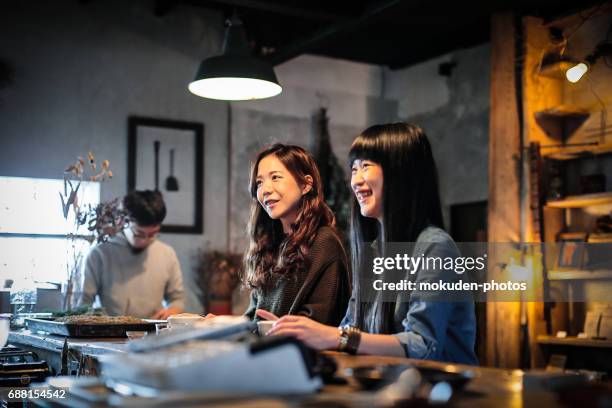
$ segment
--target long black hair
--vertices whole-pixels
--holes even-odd
[[[419,234],[429,225],[444,228],[439,193],[437,171],[430,144],[424,131],[418,126],[406,122],[370,126],[354,140],[349,152],[349,168],[357,159],[373,161],[381,166],[383,174],[383,208],[382,225],[375,219],[362,216],[358,201],[353,197],[351,217],[351,241],[354,287],[357,311],[357,324],[363,328],[365,317],[373,303],[360,303],[359,272],[364,260],[364,246],[376,240],[381,245],[387,242],[415,242]],[[385,302],[377,318],[381,332],[388,333],[392,330],[394,302]]]

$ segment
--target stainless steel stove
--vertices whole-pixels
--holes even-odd
[[[46,361],[42,360],[33,352],[11,346],[0,349],[0,387],[26,387],[33,382],[43,382],[50,374],[49,368]]]

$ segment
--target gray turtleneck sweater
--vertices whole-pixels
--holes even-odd
[[[142,318],[149,318],[162,307],[162,299],[170,306],[184,308],[184,293],[181,269],[175,252],[168,244],[155,240],[145,249],[139,252],[134,251],[122,233],[105,242],[95,246],[88,255],[84,263],[82,291],[79,298],[79,305],[92,305],[97,295],[108,315],[129,315]]]

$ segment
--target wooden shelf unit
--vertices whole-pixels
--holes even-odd
[[[608,348],[612,348],[612,339],[596,339],[582,338],[572,337],[560,338],[552,336],[541,335],[537,337],[537,343],[545,345],[555,345],[577,347],[587,347]]]
[[[553,208],[560,208],[564,209],[577,208],[583,208],[593,206],[608,205],[608,204],[612,205],[612,192],[602,192],[604,193],[586,194],[582,195],[568,196],[559,200],[551,200],[547,201],[546,206]]]
[[[541,146],[542,152],[542,156],[548,159],[559,160],[571,160],[588,157],[612,153],[612,142],[607,142],[605,143],[594,143],[580,144],[564,146],[560,145],[548,146]]]
[[[569,118],[588,118],[590,115],[589,111],[575,106],[569,105],[558,105],[558,106],[540,111],[535,113],[536,117],[539,116],[554,117],[562,119]]]
[[[537,343],[543,346],[547,345],[539,340],[546,339],[557,342],[548,344],[557,347],[572,344],[570,340],[558,339],[549,335],[560,330],[564,330],[574,336],[583,330],[585,309],[590,301],[582,301],[575,297],[576,290],[591,290],[596,286],[605,285],[606,287],[612,283],[612,269],[594,266],[591,270],[578,266],[558,266],[559,254],[543,259],[546,272],[544,287],[549,290],[551,284],[558,290],[567,290],[569,295],[566,302],[560,302],[555,310],[550,310],[550,327],[548,331],[549,336],[539,337]],[[558,241],[560,234],[569,235],[573,232],[584,234],[584,240],[586,245],[588,234],[595,232],[595,225],[589,226],[590,221],[584,224],[580,224],[586,220],[595,219],[598,215],[612,211],[612,192],[607,192],[567,196],[561,199],[549,199],[543,203],[544,207],[534,206],[535,210],[542,209],[542,223],[544,227],[545,235],[543,241],[560,245]],[[540,155],[542,167],[549,164],[555,159],[549,156]],[[532,175],[534,183],[541,183],[542,179],[542,173]],[[591,339],[579,339],[572,337],[579,342],[574,344],[587,344]],[[585,147],[581,146],[573,152],[584,151]],[[567,181],[567,175],[562,172],[562,177]],[[595,155],[585,156],[593,159]],[[573,186],[572,192],[578,190]],[[531,202],[538,202],[535,198]],[[594,342],[598,345],[603,343]]]
[[[608,279],[612,279],[612,270],[586,270],[576,269],[574,270],[550,270],[548,273],[548,279],[557,281],[560,280],[587,280]]]
[[[567,357],[564,368],[609,371],[611,366],[612,341],[570,338],[556,339],[550,335],[564,330],[572,337],[583,331],[587,311],[593,310],[595,301],[588,300],[612,289],[612,271],[581,270],[584,260],[577,263],[561,261],[564,266],[559,266],[560,251],[568,248],[562,242],[580,242],[571,240],[559,241],[560,235],[579,231],[587,235],[599,231],[597,220],[602,212],[612,207],[612,197],[573,196],[557,201],[554,197],[604,190],[596,177],[586,178],[607,172],[612,146],[610,122],[600,121],[602,112],[609,111],[610,87],[605,88],[604,107],[597,106],[599,96],[591,95],[587,86],[569,85],[564,76],[567,64],[543,64],[543,55],[551,45],[551,27],[570,31],[582,21],[580,12],[571,16],[545,24],[539,18],[525,17],[526,51],[522,81],[523,87],[522,99],[525,139],[529,147],[529,178],[521,214],[522,226],[528,239],[555,247],[555,251],[547,251],[540,259],[542,281],[538,284],[547,302],[534,302],[533,309],[528,309],[529,315],[528,325],[532,367],[545,367],[552,355],[561,354]],[[604,74],[589,77],[606,84]],[[605,26],[596,32],[605,34]],[[602,265],[596,264],[593,268],[603,269]],[[503,350],[511,354],[510,346]],[[595,38],[594,30],[589,41]],[[537,336],[545,333],[549,336]]]

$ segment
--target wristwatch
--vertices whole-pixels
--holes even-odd
[[[359,346],[361,337],[361,333],[359,329],[352,326],[347,325],[345,326],[339,327],[339,337],[338,350],[341,351],[347,352],[351,354],[356,354]]]

